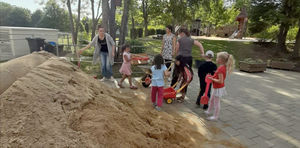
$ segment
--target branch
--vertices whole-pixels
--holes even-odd
[[[99,19],[102,14],[101,12],[100,16],[97,15],[99,15],[99,11],[101,3],[100,0],[99,1],[99,3],[98,4],[96,17],[97,19],[99,17]]]

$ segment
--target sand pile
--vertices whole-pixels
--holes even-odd
[[[154,111],[145,111],[144,106],[138,106],[139,101],[133,96],[125,96],[114,90],[108,88],[96,81],[68,62],[54,58],[52,58],[28,72],[25,76],[19,79],[7,90],[0,96],[0,111],[1,119],[0,123],[1,133],[0,143],[4,146],[54,146],[60,147],[75,146],[82,147],[84,146],[97,147],[105,146],[116,147],[120,146],[125,147],[146,147],[167,146],[176,147],[189,146],[189,135],[184,132],[184,127],[175,120],[167,116],[161,117]]]
[[[84,73],[74,65],[64,60],[52,57],[40,65],[32,69],[24,76],[15,81],[5,92],[0,95],[0,147],[106,147],[152,147],[199,147],[199,144],[209,142],[204,136],[197,132],[189,129],[192,125],[181,117],[175,117],[163,112],[158,112],[152,109],[148,100],[139,99],[134,93],[122,94],[115,90],[108,87]]]
[[[0,64],[0,94],[2,93],[12,84],[19,78],[23,76],[27,73],[33,68],[41,64],[47,60],[51,57],[55,56],[54,55],[47,52],[42,52],[35,52],[31,54],[17,58],[13,60]]]

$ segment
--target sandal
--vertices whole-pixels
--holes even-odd
[[[121,85],[123,84],[118,83],[118,85],[120,88],[124,88],[125,87]]]
[[[182,103],[184,102],[184,98],[182,97],[178,97],[177,100],[177,102]]]
[[[130,86],[130,89],[137,89],[137,87],[135,86]]]

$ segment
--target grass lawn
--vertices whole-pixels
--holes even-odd
[[[259,50],[262,48],[257,45],[256,45],[251,42],[244,42],[230,41],[210,40],[203,39],[199,40],[202,44],[205,50],[205,51],[210,50],[212,50],[215,54],[218,52],[222,51],[226,51],[234,56],[235,60],[238,61],[246,58],[256,56],[251,52],[254,50]],[[150,55],[160,54],[161,49],[162,40],[156,40],[148,39],[150,40],[143,39],[139,39],[139,41],[142,41],[146,47],[146,53]],[[199,49],[197,46],[193,46],[192,51],[192,56],[193,56],[195,60],[201,60],[200,56],[201,54]],[[236,65],[238,65],[238,62],[236,62]]]

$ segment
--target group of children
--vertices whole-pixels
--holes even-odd
[[[232,72],[234,64],[234,60],[232,55],[225,52],[221,52],[217,53],[216,63],[220,66],[218,67],[211,61],[214,57],[214,53],[210,50],[205,53],[205,62],[201,64],[198,69],[198,73],[200,84],[200,91],[195,105],[200,106],[200,102],[201,98],[204,94],[206,85],[205,80],[205,76],[209,74],[213,76],[208,77],[212,82],[212,92],[210,95],[210,89],[208,95],[210,97],[209,104],[204,105],[202,109],[206,109],[205,114],[209,115],[214,114],[206,119],[211,120],[218,120],[220,109],[220,100],[226,93],[225,86],[225,82],[226,76]],[[151,94],[151,100],[155,109],[160,112],[163,100],[163,93],[165,78],[170,76],[170,72],[165,65],[164,60],[161,54],[159,54],[154,57],[153,65],[151,68],[152,75],[151,82],[152,87]],[[131,61],[130,46],[125,44],[122,48],[123,54],[123,63],[120,69],[120,73],[122,74],[122,78],[118,84],[120,88],[124,88],[122,84],[127,77],[129,82],[131,89],[137,89],[137,87],[132,84],[131,77]],[[175,59],[175,69],[179,75],[178,77],[178,81],[182,81],[182,85],[186,79],[184,69],[192,69],[188,65],[181,60],[181,56],[177,56]],[[183,100],[185,96],[187,86],[184,87],[186,88],[182,90],[182,96],[177,100]]]

